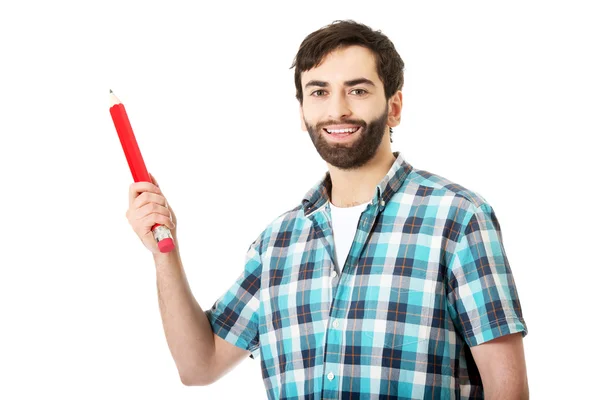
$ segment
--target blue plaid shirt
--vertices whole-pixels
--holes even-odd
[[[414,168],[395,153],[396,161],[379,184],[360,218],[350,252],[340,275],[336,274],[329,197],[331,182],[329,173],[306,194],[300,205],[281,215],[268,225],[249,247],[244,270],[230,289],[222,295],[206,313],[215,334],[235,345],[250,351],[252,359],[260,355],[263,379],[269,399],[338,399],[342,398],[461,399],[483,399],[483,386],[469,348],[509,333],[527,332],[511,270],[503,247],[500,227],[492,208],[482,196],[435,174]]]

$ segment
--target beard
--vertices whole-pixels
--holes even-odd
[[[311,139],[317,151],[323,160],[332,165],[343,170],[349,170],[356,169],[364,165],[375,156],[384,135],[387,120],[388,108],[386,103],[386,107],[381,116],[368,123],[362,120],[355,120],[347,119],[340,121],[327,121],[319,123],[315,126],[309,124],[305,119],[305,123]],[[334,125],[336,124],[349,124],[359,126],[363,128],[352,135],[358,135],[358,137],[352,138],[350,142],[346,143],[330,143],[325,136],[329,134],[322,128],[328,125]]]

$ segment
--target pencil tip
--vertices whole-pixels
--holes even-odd
[[[110,88],[110,92],[112,95],[113,92]]]

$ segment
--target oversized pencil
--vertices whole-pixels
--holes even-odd
[[[144,161],[136,140],[124,106],[110,89],[110,112],[133,178],[135,182],[145,181],[146,182],[152,182],[146,168]],[[153,235],[158,245],[160,252],[167,253],[174,249],[174,242],[170,231],[165,225],[155,224],[152,228]]]

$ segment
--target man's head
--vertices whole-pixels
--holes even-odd
[[[391,41],[384,35],[362,24],[351,21],[337,21],[307,36],[302,43],[292,66],[295,70],[296,96],[300,104],[302,129],[307,130],[318,152],[325,161],[339,168],[346,169],[358,168],[370,160],[382,146],[382,138],[389,133],[391,142],[391,127],[399,124],[402,102],[403,70],[404,64]],[[328,132],[336,128],[360,129],[346,137],[337,137]],[[384,143],[389,150],[389,142]]]

